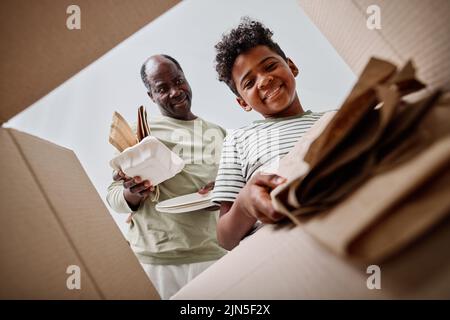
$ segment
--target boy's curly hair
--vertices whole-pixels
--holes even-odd
[[[238,56],[259,45],[264,45],[268,47],[279,55],[286,61],[287,57],[278,44],[273,41],[272,38],[273,32],[267,28],[259,21],[253,20],[248,17],[243,17],[239,25],[228,33],[223,35],[221,41],[214,46],[217,52],[216,59],[216,63],[215,67],[218,74],[219,81],[225,82],[235,95],[239,96],[234,82],[232,79],[231,72],[235,61]]]

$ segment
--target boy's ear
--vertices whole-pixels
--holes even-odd
[[[248,112],[252,110],[252,108],[240,97],[236,97],[236,100],[240,106],[241,106],[243,110]]]
[[[295,77],[299,74],[299,70],[293,61],[289,58],[287,58],[287,63],[290,69],[294,76]]]

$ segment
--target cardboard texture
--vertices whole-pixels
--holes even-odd
[[[0,183],[0,221],[3,229],[0,235],[0,299],[160,299],[158,295],[85,173],[73,152],[33,136],[11,129],[0,128],[1,172],[4,178]],[[40,98],[178,2],[177,0],[161,1],[132,0],[128,1],[106,0],[93,1],[81,0],[76,3],[81,8],[81,30],[69,30],[66,26],[66,20],[70,14],[65,11],[72,2],[45,0],[37,2],[7,0],[0,3],[1,73],[8,75],[0,83],[0,125]],[[74,276],[80,274],[81,289],[70,290],[67,284],[76,284]],[[70,266],[79,266],[79,272]]]
[[[2,150],[1,164],[3,177],[1,184],[2,199],[0,203],[2,228],[0,250],[1,262],[0,281],[2,285],[0,291],[0,298],[51,299],[125,299],[157,299],[158,295],[151,284],[111,217],[72,151],[18,131],[1,128],[0,133],[0,146]],[[70,265],[80,266],[81,276],[81,290],[69,290],[65,284],[69,276],[66,271]]]
[[[448,21],[450,21],[450,2],[446,0],[423,1],[419,0],[367,0],[339,1],[317,0],[298,0],[299,5],[323,34],[330,42],[344,60],[356,74],[360,74],[370,57],[375,56],[391,61],[399,66],[405,64],[409,59],[413,58],[418,71],[418,77],[432,88],[440,87],[446,90],[450,90],[450,40],[448,30]],[[371,23],[374,10],[368,8],[372,5],[379,6],[380,20],[380,29],[368,29],[367,20]]]
[[[2,0],[0,4],[0,38],[2,42],[0,49],[0,74],[9,76],[0,79],[0,99],[2,106],[0,110],[0,123],[4,122],[42,97],[125,39],[179,2],[179,0],[129,0],[125,1],[117,0],[80,0],[75,2],[68,0],[42,0],[38,1],[16,0]],[[81,29],[69,30],[66,26],[66,20],[72,15],[65,10],[74,3],[80,7]]]
[[[206,270],[173,296],[173,299],[334,299],[441,299],[450,297],[450,252],[447,247],[450,242],[450,220],[447,219],[419,242],[400,256],[379,265],[381,272],[381,290],[369,289],[367,285],[371,272],[367,272],[368,264],[351,263],[328,250],[303,229],[289,224],[281,226],[266,225],[253,235],[243,240],[240,245]]]

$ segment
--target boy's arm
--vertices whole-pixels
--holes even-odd
[[[248,216],[244,214],[235,206],[233,202],[222,202],[220,206],[220,214],[218,223],[217,228],[217,238],[219,245],[227,250],[231,250],[232,249],[239,244],[240,240],[244,237],[256,222],[256,218]]]
[[[217,229],[217,238],[220,245],[226,249],[230,250],[237,246],[241,240],[252,228],[258,219],[264,223],[274,223],[285,217],[273,208],[270,196],[270,192],[276,187],[285,181],[285,179],[276,175],[265,175],[258,173],[251,178],[240,192],[234,203],[232,202],[221,202],[220,213]]]

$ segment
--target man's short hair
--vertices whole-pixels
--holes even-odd
[[[259,45],[264,45],[268,47],[283,58],[284,60],[288,59],[278,44],[273,41],[272,38],[273,32],[267,28],[260,22],[253,20],[246,16],[242,18],[239,25],[228,33],[223,35],[221,41],[214,46],[217,52],[216,56],[215,67],[218,74],[219,81],[225,82],[235,95],[239,96],[234,82],[231,75],[233,66],[236,59],[239,55],[246,52]]]
[[[148,79],[147,74],[146,65],[148,61],[151,57],[150,57],[143,63],[140,70],[141,78],[144,84],[148,91],[149,92],[151,91],[151,87],[149,82]],[[173,62],[180,71],[183,72],[183,71],[178,61],[169,55],[163,54],[160,55],[162,56],[169,60]]]

